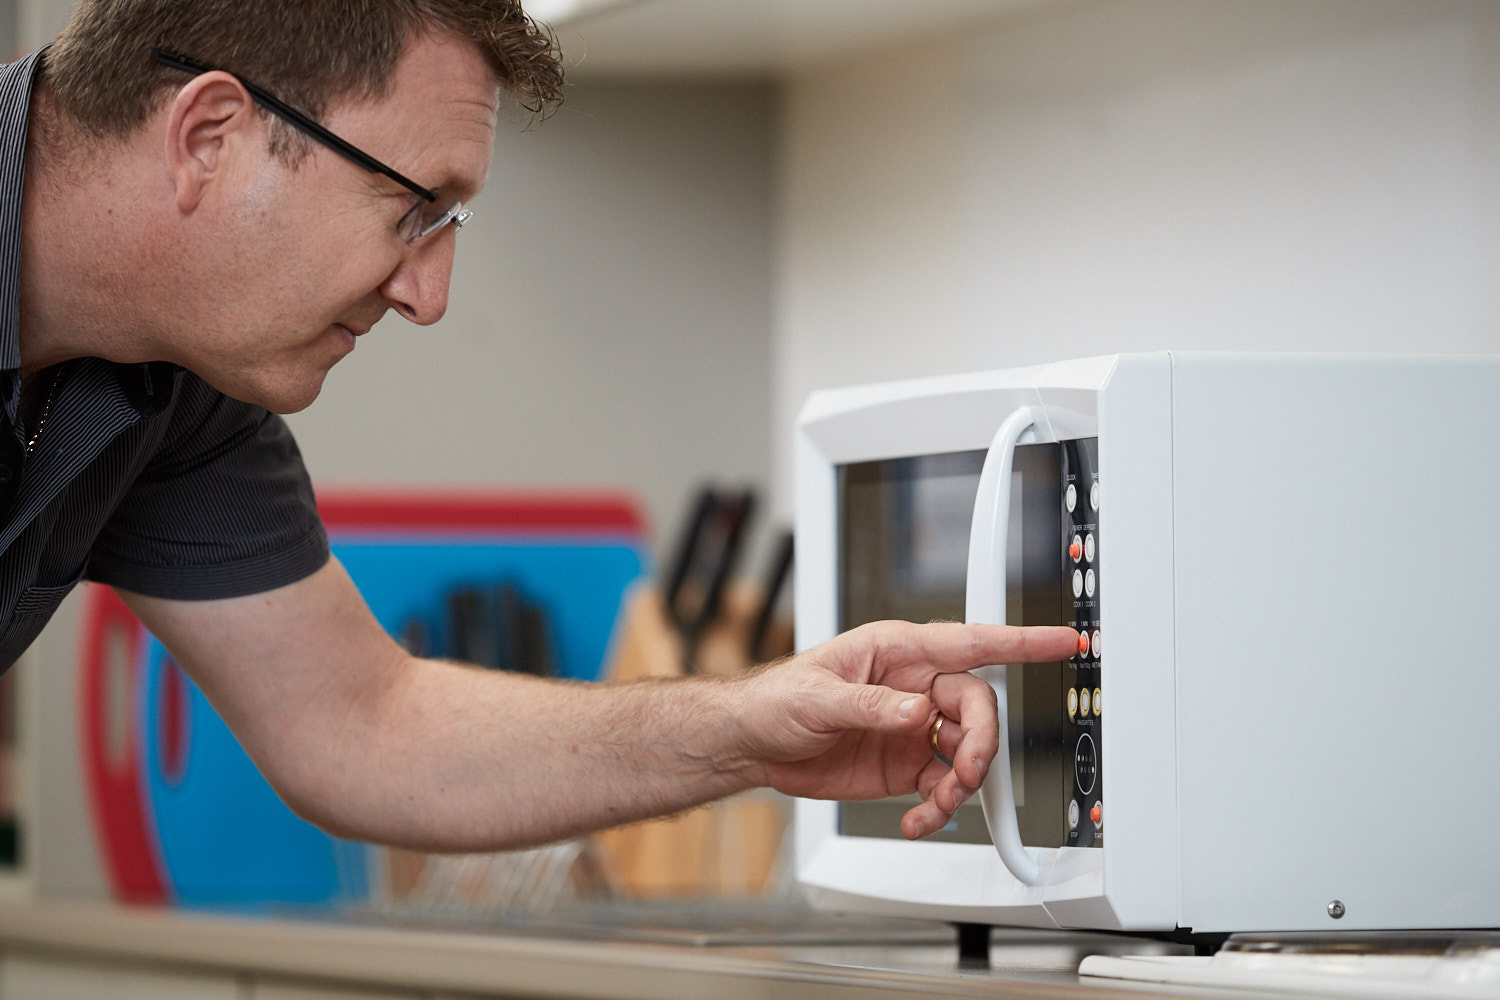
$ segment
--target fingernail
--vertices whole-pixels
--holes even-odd
[[[916,703],[916,698],[910,698],[903,701],[898,708],[898,717],[902,720],[910,719]]]
[[[960,787],[954,792],[954,811],[963,804],[969,797],[971,793],[968,789]]]

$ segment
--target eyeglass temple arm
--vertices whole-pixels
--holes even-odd
[[[368,171],[386,176],[430,202],[436,200],[436,192],[419,185],[344,140],[304,114],[250,82],[233,74],[256,101],[312,137]],[[186,57],[153,47],[150,52],[157,61],[176,69],[195,74],[210,72],[215,68]]]

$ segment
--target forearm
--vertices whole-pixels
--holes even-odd
[[[791,794],[848,800],[919,792],[924,802],[907,813],[902,829],[909,837],[932,833],[978,785],[999,742],[994,691],[968,671],[987,664],[1066,658],[1077,646],[1071,629],[886,622],[862,627],[777,665],[729,681],[702,677],[605,685],[549,681],[410,657],[381,629],[336,561],[309,577],[271,592],[212,601],[167,600],[122,592],[123,597],[202,687],[276,790],[300,814],[343,836],[438,851],[491,850],[535,844],[684,809],[762,783]],[[957,725],[942,728],[952,771],[934,761],[926,734],[939,712]]]
[[[274,749],[263,765],[286,799],[300,813],[339,835],[423,849],[449,851],[488,850],[525,846],[678,811],[750,787],[757,771],[738,744],[735,705],[740,691],[734,682],[705,678],[608,684],[561,682],[412,658],[391,671],[377,693],[349,703],[339,724],[299,727],[298,732],[320,734],[288,760],[278,760]]]

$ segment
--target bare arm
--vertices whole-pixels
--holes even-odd
[[[796,794],[860,799],[920,790],[926,800],[902,824],[909,837],[936,830],[978,784],[998,744],[993,699],[986,685],[962,671],[986,662],[1064,658],[1077,638],[1071,630],[884,625],[855,632],[808,653],[735,680],[704,678],[602,685],[554,681],[411,657],[383,632],[337,561],[304,580],[263,595],[205,602],[168,601],[126,593],[124,599],[202,687],[274,787],[297,813],[342,836],[432,850],[487,850],[528,845],[680,810],[759,784]],[[952,772],[931,760],[925,732],[939,710],[959,724],[965,742],[944,747],[956,763]]]

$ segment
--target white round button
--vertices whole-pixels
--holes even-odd
[[[1077,502],[1077,492],[1075,486],[1070,483],[1067,487],[1065,493],[1066,510],[1071,513],[1075,510]]]
[[[1090,694],[1089,689],[1085,688],[1080,690],[1079,709],[1081,715],[1086,716],[1090,714]]]
[[[1078,690],[1070,688],[1068,695],[1068,710],[1070,719],[1076,717],[1078,710],[1079,703]]]
[[[1099,485],[1097,481],[1092,484],[1090,492],[1090,505],[1093,510],[1097,511],[1099,508]]]
[[[1093,714],[1098,717],[1102,711],[1102,700],[1101,689],[1096,687],[1093,691]]]
[[[1100,630],[1096,629],[1091,633],[1090,642],[1090,649],[1093,657],[1098,658],[1102,657],[1102,647]]]
[[[1088,597],[1093,598],[1095,591],[1095,577],[1094,570],[1091,568],[1086,571],[1084,579],[1084,589]]]
[[[1080,809],[1076,800],[1070,800],[1068,810],[1068,820],[1070,829],[1076,829],[1080,818]]]
[[[1077,598],[1082,595],[1084,587],[1084,577],[1081,571],[1075,569],[1072,578],[1072,586],[1074,597]],[[1092,574],[1092,569],[1089,573]]]
[[[1083,551],[1085,560],[1092,563],[1095,559],[1096,549],[1093,533],[1088,533],[1083,540]]]

